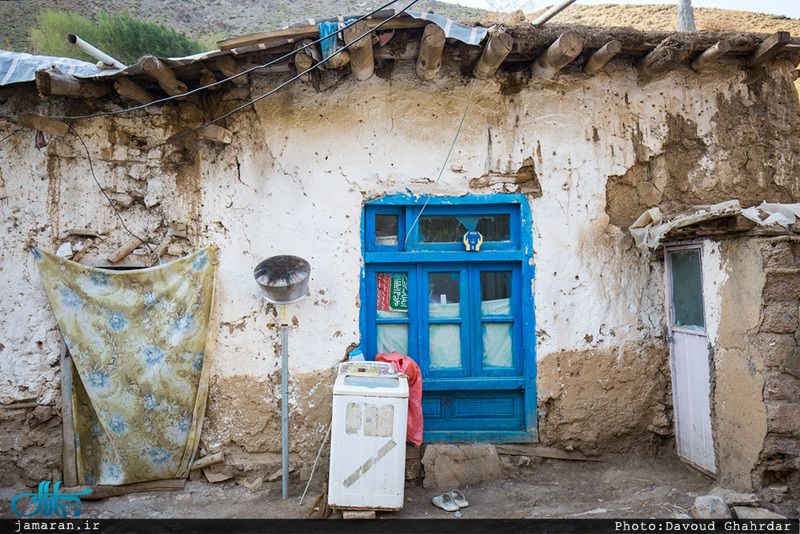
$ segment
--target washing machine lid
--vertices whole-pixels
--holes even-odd
[[[406,376],[368,375],[361,375],[339,374],[336,379],[333,390],[334,395],[407,398],[409,390]]]

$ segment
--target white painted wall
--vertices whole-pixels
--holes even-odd
[[[98,179],[120,198],[133,189],[147,201],[122,212],[134,232],[151,232],[162,220],[188,223],[196,248],[212,241],[221,247],[215,316],[219,324],[212,370],[216,376],[265,376],[278,369],[276,315],[261,299],[251,271],[260,260],[276,254],[297,254],[312,263],[311,297],[287,308],[288,317],[298,321],[289,334],[292,372],[328,369],[343,358],[346,346],[359,340],[360,211],[366,198],[409,190],[416,194],[457,195],[519,191],[518,185],[502,183],[475,190],[469,182],[484,175],[516,172],[526,158],[533,158],[544,196],[531,200],[536,272],[535,296],[538,357],[562,350],[608,348],[664,334],[662,275],[634,246],[626,230],[609,225],[605,209],[607,176],[623,173],[636,162],[631,133],[639,128],[643,145],[654,155],[663,148],[665,113],[682,114],[696,122],[699,134],[713,142],[717,96],[745,90],[731,77],[700,77],[682,70],[643,85],[631,68],[613,66],[594,78],[567,75],[548,83],[532,82],[515,95],[502,96],[497,79],[477,82],[466,122],[440,182],[434,185],[473,87],[449,76],[428,85],[415,79],[412,63],[399,63],[388,81],[375,76],[362,83],[349,78],[317,94],[309,85],[296,85],[264,100],[224,124],[234,132],[234,144],[222,148],[191,139],[187,158],[193,169],[175,162],[174,147],[149,154],[108,141],[107,130],[113,128],[154,141],[164,139],[164,124],[176,115],[165,111],[78,123],[93,156]],[[107,234],[98,253],[87,254],[83,262],[95,263],[128,239],[90,177],[80,144],[72,137],[50,139],[51,147],[32,149],[32,135],[26,131],[0,146],[4,161],[0,171],[0,222],[4,241],[0,251],[0,344],[0,403],[28,398],[53,399],[58,388],[56,329],[34,263],[23,247],[28,241],[55,252],[66,229],[87,227]],[[707,288],[721,270],[711,249],[704,256]],[[272,78],[257,78],[251,94],[260,95],[275,83]],[[57,104],[39,104],[39,112],[54,112]],[[714,301],[710,299],[709,324],[715,323]],[[0,136],[9,133],[11,125],[0,122]],[[176,121],[167,132],[175,134],[184,125]]]

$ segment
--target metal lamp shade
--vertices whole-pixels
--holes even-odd
[[[309,263],[300,257],[289,255],[277,255],[261,261],[254,270],[254,277],[259,286],[264,297],[267,301],[277,304],[287,304],[299,301],[308,294],[308,286],[311,268]]]

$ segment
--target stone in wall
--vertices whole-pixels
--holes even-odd
[[[766,367],[763,397],[767,412],[768,431],[758,461],[751,474],[754,487],[766,497],[774,498],[769,491],[769,486],[776,484],[788,485],[790,498],[800,499],[800,407],[800,357],[800,322],[798,318],[798,303],[800,299],[800,242],[782,237],[761,242],[761,252],[766,278],[762,296],[764,318],[759,333],[754,336],[753,345],[760,350]]]

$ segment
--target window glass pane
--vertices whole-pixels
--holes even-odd
[[[484,242],[491,241],[509,241],[510,237],[509,214],[479,215],[443,216],[422,216],[419,221],[420,241],[436,243],[450,243],[461,242],[464,235],[467,231],[477,231],[482,234]]]
[[[701,329],[705,327],[704,320],[700,256],[698,251],[688,251],[682,252],[670,253],[673,314],[673,322],[675,326]]]
[[[376,273],[376,308],[379,312],[378,316],[381,317],[380,312],[405,312],[407,315],[408,307],[408,277],[407,273]]]
[[[399,219],[398,215],[376,214],[375,217],[375,245],[392,246],[397,246],[399,241],[398,236]]]
[[[481,316],[498,315],[507,316],[511,315],[510,299],[511,287],[511,273],[508,271],[485,271],[480,273],[481,297]]]
[[[377,353],[390,353],[395,351],[402,355],[408,355],[408,324],[377,324]]]
[[[441,216],[422,216],[419,223],[420,233],[420,240],[423,242],[460,242],[463,236],[467,232],[466,228],[457,217]]]
[[[451,272],[443,273],[431,272],[428,277],[429,285],[429,313],[430,317],[460,317],[460,303],[459,272]]]
[[[506,241],[510,240],[510,227],[508,214],[497,214],[493,215],[486,215],[478,220],[475,229],[482,234],[484,241]]]
[[[512,323],[482,323],[482,330],[483,352],[483,367],[513,367],[512,335]]]
[[[460,325],[456,324],[431,324],[429,327],[429,339],[430,369],[457,369],[461,368],[461,354]]]

